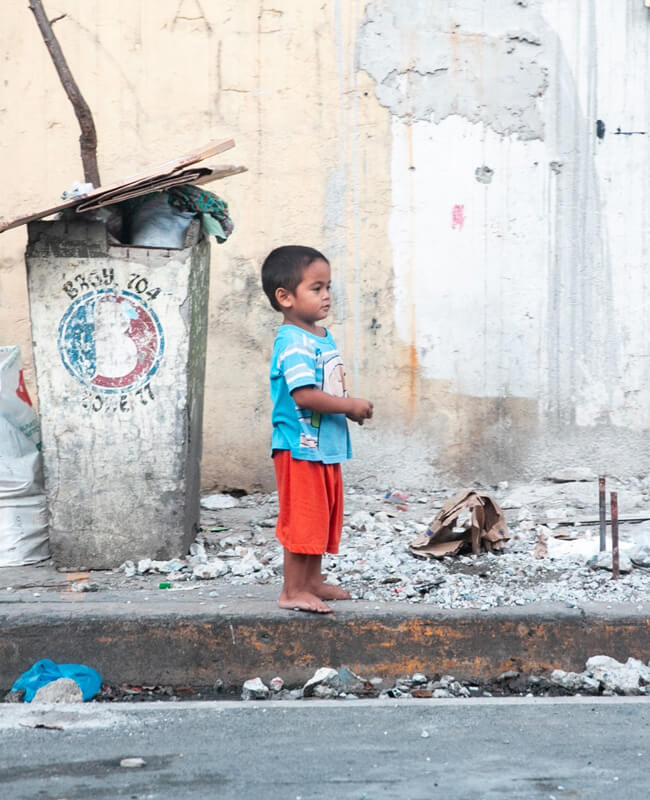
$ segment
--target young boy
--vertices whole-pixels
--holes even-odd
[[[278,603],[280,607],[328,614],[333,610],[324,600],[351,598],[348,592],[325,582],[320,568],[323,552],[337,554],[343,518],[343,489],[341,477],[341,462],[352,456],[346,417],[360,424],[372,417],[373,405],[366,399],[349,397],[345,389],[343,364],[331,334],[318,324],[329,315],[331,275],[329,262],[319,251],[307,247],[285,246],[272,250],[262,265],[263,288],[273,308],[282,313],[284,319],[275,339],[270,372],[273,432],[271,445],[279,497],[279,512],[276,534],[284,549],[284,580]]]

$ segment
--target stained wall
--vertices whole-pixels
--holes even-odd
[[[347,468],[349,479],[389,487],[538,477],[559,466],[584,465],[614,473],[646,473],[650,454],[650,312],[648,276],[650,173],[650,12],[641,0],[374,0],[252,2],[45,0],[56,31],[96,119],[102,180],[107,184],[215,138],[234,136],[238,147],[221,160],[246,164],[250,170],[212,187],[229,202],[237,230],[225,245],[213,246],[202,483],[207,488],[270,488],[268,361],[277,318],[260,291],[259,266],[267,251],[280,243],[306,243],[320,248],[333,260],[335,303],[329,323],[344,354],[352,390],[375,401],[375,420],[353,433],[356,458]],[[55,203],[60,191],[81,178],[75,121],[29,10],[15,3],[0,29],[0,174],[5,191],[0,214],[25,212]],[[33,387],[24,268],[25,231],[0,234],[0,341],[21,344]]]

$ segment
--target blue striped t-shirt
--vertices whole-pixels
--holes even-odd
[[[352,456],[350,441],[345,414],[322,414],[298,407],[291,396],[291,392],[302,387],[312,386],[335,396],[347,396],[343,363],[331,334],[325,329],[325,336],[319,337],[299,327],[291,325],[283,325],[279,328],[274,344],[270,374],[270,388],[273,405],[272,418],[273,428],[271,450],[290,450],[293,457],[300,460],[320,461],[327,464],[342,462]]]

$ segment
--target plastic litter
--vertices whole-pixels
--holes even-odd
[[[82,183],[76,180],[69,189],[63,191],[60,198],[65,201],[76,198],[80,198],[84,197],[93,191],[94,187],[92,183]]]
[[[92,699],[101,689],[102,679],[100,674],[92,668],[84,665],[76,664],[58,664],[49,659],[42,659],[36,663],[16,680],[11,688],[11,692],[25,691],[24,702],[31,702],[38,689],[61,678],[71,678],[79,685],[84,702]]]
[[[408,502],[409,496],[407,493],[396,491],[388,491],[385,495],[385,503],[394,504],[399,510],[408,511]]]
[[[130,234],[129,243],[136,246],[179,249],[183,248],[188,228],[195,216],[194,213],[177,209],[170,205],[167,198],[167,193],[147,195],[144,199],[138,198],[133,203],[133,209],[129,218]]]

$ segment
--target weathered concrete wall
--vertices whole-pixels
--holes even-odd
[[[346,357],[350,386],[375,400],[376,419],[353,435],[357,457],[348,469],[349,478],[389,485],[425,485],[440,480],[492,480],[539,475],[557,465],[582,464],[611,472],[646,472],[650,453],[650,309],[647,269],[649,245],[650,13],[641,0],[430,0],[331,0],[325,4],[280,0],[270,8],[252,0],[216,4],[186,0],[102,3],[97,0],[47,0],[49,16],[68,15],[55,24],[58,36],[97,120],[102,178],[105,184],[223,134],[237,139],[233,159],[251,170],[214,187],[230,204],[237,229],[228,244],[213,249],[203,467],[204,486],[270,487],[267,366],[276,318],[259,289],[259,264],[270,247],[298,241],[322,248],[333,259],[335,300],[331,326]],[[5,55],[1,101],[0,175],[13,190],[2,211],[28,211],[48,204],[80,175],[75,121],[28,9],[15,7],[4,15],[0,44]],[[0,341],[19,341],[27,362],[29,337],[23,269],[24,231],[0,235]]]

